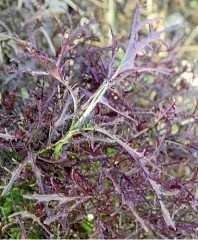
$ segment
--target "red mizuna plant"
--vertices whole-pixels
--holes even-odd
[[[180,162],[184,163],[193,158],[193,145],[181,141],[183,134],[172,134],[172,126],[176,123],[181,126],[180,132],[191,131],[196,112],[184,118],[192,119],[188,126],[182,124],[181,116],[177,114],[175,100],[170,98],[174,89],[172,82],[178,74],[173,69],[177,65],[174,49],[179,42],[173,42],[171,57],[164,59],[156,64],[153,60],[159,52],[159,46],[156,41],[165,44],[161,37],[164,30],[156,32],[153,28],[153,22],[160,19],[151,19],[140,22],[139,18],[141,6],[137,5],[129,42],[123,59],[116,69],[114,64],[119,62],[117,56],[119,44],[114,35],[112,46],[101,48],[92,46],[92,41],[97,37],[89,30],[94,22],[81,26],[69,34],[59,25],[62,37],[61,48],[57,56],[50,56],[38,49],[36,42],[32,43],[15,37],[11,37],[18,45],[24,48],[24,54],[22,58],[18,56],[14,61],[24,62],[28,59],[34,59],[35,63],[40,65],[39,70],[14,69],[7,68],[3,73],[30,74],[31,85],[35,90],[28,102],[18,106],[22,117],[11,115],[2,115],[9,123],[14,121],[15,125],[4,131],[7,123],[1,122],[0,144],[5,148],[11,148],[14,156],[20,157],[16,163],[17,167],[11,171],[11,177],[2,191],[2,196],[6,195],[16,186],[30,178],[30,172],[34,174],[33,181],[37,183],[29,191],[20,189],[27,206],[21,211],[16,211],[9,216],[20,222],[22,218],[32,219],[43,231],[43,237],[71,238],[75,231],[80,232],[77,226],[87,229],[88,234],[80,237],[105,238],[142,238],[151,235],[160,238],[172,238],[185,233],[185,236],[197,236],[197,223],[185,219],[182,214],[183,209],[188,208],[190,212],[197,211],[197,171],[193,171],[193,176],[189,180],[178,178],[168,171],[174,166],[179,166]],[[131,89],[138,100],[137,91],[147,92],[146,88],[151,86],[159,94],[156,103],[152,102],[146,111],[127,100],[128,92],[125,87],[125,82],[130,86],[137,86],[137,90]],[[39,212],[28,209],[28,200],[36,200]],[[149,35],[140,39],[140,32],[145,25],[149,25]],[[21,236],[28,237],[27,230],[29,222],[25,222],[21,231]],[[140,80],[145,76],[155,78],[151,85]],[[34,78],[38,80],[42,77],[46,80],[36,84]],[[147,50],[153,51],[148,61]],[[3,230],[8,229],[9,225],[5,224]],[[137,53],[144,52],[143,56]]]

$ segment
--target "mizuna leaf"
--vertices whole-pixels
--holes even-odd
[[[113,111],[130,120],[137,125],[137,122],[131,117],[126,113],[122,112],[121,112],[113,107],[109,104],[107,99],[104,97],[102,97],[100,101],[100,103],[104,104],[104,105]]]
[[[142,67],[138,69],[135,69],[140,73],[145,72],[149,72],[160,73],[166,75],[170,75],[172,72],[173,71],[167,68],[158,67],[156,68]]]
[[[1,196],[5,195],[9,192],[12,187],[14,183],[18,178],[20,176],[21,172],[25,166],[27,162],[27,160],[26,160],[22,163],[18,164],[18,168],[17,166],[16,170],[12,171],[11,174],[12,176],[9,182],[4,188],[3,193],[2,191]]]
[[[159,201],[161,208],[164,219],[164,220],[168,226],[171,226],[176,232],[176,229],[175,224],[171,217],[169,212],[162,201],[160,199]]]
[[[51,217],[46,218],[44,222],[45,224],[49,225],[54,221],[60,218],[67,217],[68,214],[74,209],[83,203],[88,199],[92,197],[90,196],[86,196],[88,197],[84,197],[76,201],[72,206],[68,207],[66,211],[60,212],[59,212],[55,215]]]
[[[144,220],[139,216],[135,210],[135,209],[131,201],[126,199],[125,195],[123,194],[121,189],[119,185],[116,182],[113,177],[108,170],[104,170],[104,172],[106,176],[107,177],[111,180],[114,186],[116,192],[121,195],[122,201],[123,204],[127,205],[137,220],[141,225],[143,229],[147,232],[149,231],[148,227],[146,225]]]
[[[33,214],[30,213],[26,211],[22,211],[24,212],[19,212],[11,214],[9,217],[9,218],[14,217],[21,215],[23,219],[24,218],[30,218],[35,222],[39,224],[52,238],[53,236],[45,226],[41,223],[40,219]]]
[[[179,192],[179,190],[171,191],[162,190],[162,186],[151,179],[149,180],[153,188],[159,197],[162,195],[167,196],[173,196],[178,194]]]
[[[138,152],[127,144],[115,136],[102,129],[98,129],[98,127],[96,130],[105,134],[112,138],[117,142],[124,148],[128,151],[130,155],[136,159],[147,175],[151,177],[151,176],[148,170],[144,164],[143,159],[144,155],[143,154]],[[169,213],[165,206],[161,200],[159,200],[164,219],[167,225],[173,227],[176,231],[176,228],[174,222],[171,218]],[[159,188],[161,187],[161,186],[153,181],[154,180],[149,179],[149,180],[159,199],[161,199],[161,194],[162,194]],[[141,219],[139,219],[140,221],[141,225]],[[117,186],[116,186],[117,188],[119,187]]]
[[[161,195],[163,194],[160,188],[161,188],[161,185],[157,183],[151,179],[149,179],[150,182],[155,192],[158,197],[162,212],[164,220],[168,226],[171,226],[175,231],[176,229],[175,224],[171,217],[169,212],[165,206],[162,200],[161,199]]]
[[[62,203],[63,202],[69,202],[74,201],[80,199],[87,198],[85,199],[92,197],[90,196],[83,196],[85,197],[81,196],[71,197],[67,197],[61,194],[45,194],[41,195],[37,194],[32,194],[34,195],[23,195],[24,198],[30,199],[32,199],[30,200],[35,199],[39,202],[45,202],[54,201],[58,201]]]
[[[143,153],[137,151],[131,147],[126,143],[113,134],[110,133],[104,129],[100,128],[96,127],[98,128],[95,128],[95,131],[97,131],[106,135],[113,139],[127,151],[138,163],[147,175],[151,177],[150,173],[149,173],[148,169],[145,165],[144,162],[145,164],[145,159],[144,159],[145,157]]]
[[[143,229],[147,232],[149,232],[149,230],[145,223],[145,222],[137,213],[132,205],[132,204],[127,203],[128,207],[129,207],[133,214],[136,218],[137,220],[141,225]]]
[[[159,31],[157,31],[153,30],[152,23],[155,21],[159,21],[160,19],[161,18],[156,18],[145,20],[141,22],[139,22],[139,18],[141,6],[138,3],[135,12],[131,34],[126,53],[120,65],[115,73],[112,78],[112,80],[116,78],[119,74],[123,73],[126,71],[133,71],[135,68],[135,61],[137,53],[143,51],[145,47],[147,47],[151,48],[150,43],[157,41],[161,41],[160,42],[165,45],[167,44],[161,39],[161,35],[166,29]],[[144,39],[140,41],[139,42],[138,32],[142,29],[145,24],[148,24],[150,29],[150,34]],[[164,74],[167,74],[168,70],[164,71],[160,71],[160,69],[155,69],[155,72],[160,72]]]
[[[44,189],[42,180],[41,176],[41,172],[39,168],[37,167],[35,162],[36,160],[36,155],[34,153],[30,152],[28,154],[28,162],[32,165],[32,169],[34,172],[36,178],[36,182],[41,192],[44,193]]]
[[[18,137],[11,135],[8,133],[0,133],[0,138],[2,138],[8,140],[17,139]]]

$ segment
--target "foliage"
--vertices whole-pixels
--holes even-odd
[[[180,41],[176,33],[170,47],[166,46],[169,57],[159,60],[160,44],[166,45],[161,35],[166,31],[172,31],[171,28],[160,31],[155,30],[153,24],[160,19],[139,20],[141,6],[137,5],[128,46],[120,43],[112,33],[112,44],[104,47],[95,45],[100,41],[96,30],[98,23],[94,21],[84,24],[79,24],[75,30],[69,14],[70,28],[65,28],[53,18],[58,27],[61,38],[60,50],[53,48],[52,33],[41,44],[39,35],[34,33],[29,41],[20,39],[16,36],[7,36],[18,48],[12,61],[14,67],[10,68],[10,63],[4,66],[2,73],[7,80],[10,76],[19,80],[13,93],[11,83],[8,90],[2,94],[2,108],[0,130],[0,142],[1,148],[11,152],[13,161],[16,166],[9,171],[10,179],[4,179],[4,186],[1,199],[2,231],[2,238],[130,238],[155,237],[160,238],[195,237],[197,233],[196,213],[197,209],[197,172],[194,168],[190,177],[173,174],[172,170],[181,167],[192,166],[197,157],[194,153],[196,148],[196,110],[192,113],[184,116],[179,113],[176,99],[171,99],[173,94],[178,95],[190,87],[182,78],[182,74],[185,70],[177,59],[176,50]],[[148,36],[141,30],[148,26]],[[120,51],[126,53],[120,62]],[[140,102],[143,95],[145,102]],[[46,24],[40,21],[41,26]]]

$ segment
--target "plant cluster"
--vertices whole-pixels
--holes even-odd
[[[57,25],[61,36],[60,48],[56,50],[49,35],[41,42],[37,32],[27,41],[14,36],[8,38],[21,49],[16,51],[12,63],[4,66],[2,75],[7,82],[15,80],[17,84],[13,87],[9,82],[8,87],[2,94],[0,122],[1,179],[2,191],[0,200],[1,204],[1,220],[2,238],[134,238],[171,238],[196,237],[198,226],[197,222],[198,190],[196,162],[197,158],[196,130],[197,126],[196,109],[190,114],[180,114],[176,98],[191,88],[182,76],[187,67],[179,64],[176,53],[180,38],[172,33],[173,40],[168,47],[163,39],[164,32],[169,30],[156,31],[152,24],[160,19],[139,20],[141,6],[137,5],[129,42],[127,46],[117,40],[112,31],[112,44],[104,47],[97,46],[100,41],[96,30],[98,23],[94,21],[78,26],[75,30],[69,15],[70,28],[64,28],[57,20],[53,19]],[[161,59],[159,56],[162,45],[166,47],[168,55]],[[41,20],[39,26],[44,25]]]

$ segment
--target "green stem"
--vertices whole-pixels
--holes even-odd
[[[109,81],[105,80],[104,81],[96,92],[95,92],[89,105],[77,122],[71,126],[70,130],[68,132],[65,137],[54,144],[46,148],[39,151],[38,154],[42,154],[44,152],[53,148],[55,148],[55,157],[58,158],[58,156],[64,144],[65,144],[69,143],[72,136],[79,133],[83,131],[92,130],[94,129],[92,128],[84,128],[80,129],[83,124],[85,120],[93,110],[104,94],[108,88],[108,82]]]
[[[93,110],[102,97],[105,93],[108,88],[108,83],[106,79],[101,85],[98,90],[94,93],[93,97],[89,105],[82,115],[76,123],[76,124],[73,125],[72,129],[76,129],[80,128],[83,124],[85,120]]]

